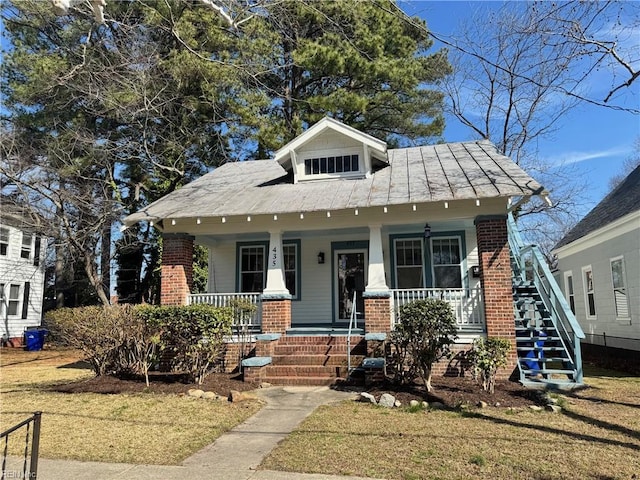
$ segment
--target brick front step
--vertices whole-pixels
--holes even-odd
[[[346,345],[287,345],[277,344],[274,349],[274,355],[278,356],[283,355],[339,355],[346,356],[347,350]],[[363,354],[366,352],[365,344],[353,345],[351,349],[352,355]]]
[[[291,336],[287,336],[285,335],[279,339],[279,344],[284,345],[346,345],[348,341],[346,336]],[[364,340],[364,337],[360,336],[351,336],[351,344],[355,345]]]
[[[295,354],[291,355],[276,355],[272,356],[272,365],[306,365],[327,366],[346,365],[348,361],[346,354],[320,355],[300,355]],[[351,355],[351,359],[352,365],[359,365],[365,357],[362,355]]]
[[[324,377],[331,378],[346,375],[347,371],[346,366],[328,366],[306,365],[270,365],[266,367],[265,376],[282,377]]]
[[[274,385],[286,385],[309,386],[328,386],[336,383],[339,379],[335,377],[289,377],[267,376],[263,380]]]

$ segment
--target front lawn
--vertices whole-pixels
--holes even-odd
[[[0,430],[4,430],[24,419],[37,410],[43,411],[40,456],[46,458],[92,461],[158,464],[177,464],[256,412],[261,407],[257,401],[234,404],[224,401],[205,400],[171,394],[145,393],[113,394],[79,393],[63,393],[52,391],[52,386],[90,378],[94,376],[74,350],[51,350],[39,352],[28,352],[4,348],[0,352]],[[25,448],[23,443],[13,448]]]
[[[640,475],[640,378],[619,376],[613,372],[593,371],[585,380],[590,388],[568,395],[559,396],[559,403],[565,407],[562,413],[536,412],[527,407],[470,409],[465,411],[434,410],[411,413],[408,409],[388,409],[349,401],[336,406],[321,407],[264,460],[261,468],[300,472],[353,475],[392,479],[542,479],[546,480],[574,478],[589,479],[630,479]]]

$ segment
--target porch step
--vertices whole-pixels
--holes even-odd
[[[331,335],[290,335],[288,334],[280,338],[278,345],[346,345],[348,336],[339,335],[335,336]],[[365,338],[361,335],[352,335],[351,340],[351,345],[356,345]]]
[[[276,365],[305,365],[328,366],[347,366],[347,358],[345,354],[335,355],[317,355],[313,354],[305,355],[301,354],[299,355],[293,354],[291,355],[274,355],[272,358],[272,363]],[[359,364],[365,358],[365,354],[359,355],[353,355],[352,353],[351,358],[352,363]]]
[[[309,377],[316,378],[334,378],[344,376],[346,376],[347,372],[346,366],[328,366],[306,365],[271,365],[266,367],[265,375],[268,377],[298,377],[305,378]]]
[[[297,344],[282,345],[280,344],[275,346],[274,356],[293,355],[336,355],[347,356],[347,345],[331,345]],[[366,345],[363,344],[351,345],[351,355],[358,355],[366,353]]]
[[[327,386],[332,385],[342,379],[335,377],[303,377],[305,378],[286,376],[280,377],[267,375],[263,381],[276,385],[303,386]]]

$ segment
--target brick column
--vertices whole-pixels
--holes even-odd
[[[365,328],[368,333],[387,333],[391,331],[391,305],[390,292],[364,292],[364,304]]]
[[[182,234],[165,234],[163,237],[163,246],[161,268],[161,298],[160,300],[162,305],[186,305],[189,293],[190,295],[193,284],[193,263],[194,237]]]
[[[495,215],[493,216],[480,216],[475,219],[481,283],[483,294],[487,336],[505,338],[509,340],[511,344],[506,371],[499,372],[499,377],[507,377],[517,365],[517,356],[515,338],[515,324],[512,287],[512,276],[506,219],[506,215]]]
[[[262,333],[276,333],[285,334],[287,330],[291,327],[291,295],[262,295]]]

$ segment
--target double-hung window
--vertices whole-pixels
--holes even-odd
[[[9,238],[9,229],[4,227],[0,227],[0,255],[5,256],[8,254]]]
[[[573,280],[572,272],[570,270],[569,272],[565,272],[564,276],[565,286],[565,294],[570,307],[572,312],[575,314],[575,298]]]
[[[615,305],[616,317],[619,318],[629,318],[629,308],[625,274],[624,263],[624,258],[622,257],[617,257],[610,260],[611,271],[612,279],[613,293]]]
[[[453,237],[433,238],[432,236],[431,241],[433,273],[433,286],[436,288],[462,288],[462,266],[461,243],[459,237]]]
[[[10,316],[14,316],[18,315],[20,300],[20,285],[16,284],[11,284],[9,287],[9,293],[7,301],[7,314]]]
[[[585,297],[586,317],[595,317],[596,315],[595,292],[593,274],[591,266],[587,266],[582,268],[583,280],[583,284]]]
[[[31,259],[32,244],[33,236],[34,235],[27,233],[22,232],[22,241],[20,257],[24,259]]]
[[[266,286],[267,266],[266,258],[267,244],[257,244],[255,245],[243,245],[239,246],[239,286],[240,292],[262,292]],[[299,242],[285,241],[282,248],[285,283],[287,288],[294,299],[299,299]]]
[[[424,276],[423,241],[420,237],[411,239],[394,239],[395,259],[395,273],[396,287],[401,289],[424,288],[425,284]]]

